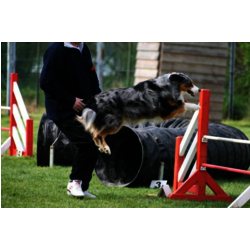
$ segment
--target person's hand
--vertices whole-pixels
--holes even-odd
[[[76,99],[75,103],[73,107],[74,110],[78,112],[82,111],[85,105],[82,101],[84,100],[82,99],[80,99],[76,97]]]

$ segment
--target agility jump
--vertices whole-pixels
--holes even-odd
[[[209,115],[210,97],[210,90],[202,90],[200,94],[200,103],[201,109],[195,112],[184,136],[176,138],[175,163],[174,176],[173,193],[168,195],[168,198],[173,199],[183,199],[203,201],[204,200],[233,201],[232,197],[228,196],[224,191],[207,172],[207,168],[212,168],[235,172],[250,175],[250,171],[246,171],[242,170],[207,164],[207,140],[218,140],[236,143],[250,144],[250,140],[240,140],[218,137],[208,136]],[[243,206],[250,198],[250,187],[238,198],[241,201],[233,203],[228,207],[236,207]],[[185,158],[184,154],[191,138],[197,125],[198,125],[198,131]],[[197,151],[197,158],[189,177],[186,181],[183,181],[185,176],[189,169],[190,165],[194,158]],[[206,185],[214,192],[214,195],[210,195],[206,194]]]
[[[11,77],[11,86],[10,107],[1,107],[1,109],[10,110],[10,124],[9,128],[0,128],[4,131],[9,131],[9,138],[1,146],[1,156],[8,148],[10,157],[14,155],[23,156],[33,156],[33,119],[30,119],[26,108],[21,94],[17,83],[18,81],[18,74],[12,72]],[[20,109],[20,114],[19,112]]]

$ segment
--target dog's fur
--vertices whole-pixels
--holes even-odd
[[[105,152],[107,154],[111,154],[110,148],[105,141],[106,135],[117,133],[125,122],[136,124],[144,120],[151,120],[159,117],[165,120],[172,118],[186,111],[187,110],[194,111],[200,108],[198,105],[187,103],[184,99],[184,94],[188,93],[192,96],[200,90],[193,85],[192,80],[187,76],[181,73],[170,73],[162,76],[156,79],[153,79],[142,82],[133,87],[115,89],[103,92],[88,102],[83,109],[82,116],[77,118],[84,126],[86,130],[90,132],[96,144],[101,152]]]

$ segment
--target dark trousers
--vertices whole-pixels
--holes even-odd
[[[86,191],[92,178],[92,173],[94,169],[97,159],[98,153],[98,149],[95,144],[90,134],[86,132],[82,124],[76,120],[75,116],[71,116],[64,119],[57,121],[53,121],[57,126],[64,134],[69,140],[75,149],[75,154],[74,156],[72,170],[70,176],[69,176],[71,180],[82,180],[82,191]]]

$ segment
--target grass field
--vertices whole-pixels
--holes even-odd
[[[40,120],[43,110],[41,110],[37,113],[29,116],[34,119],[34,157],[9,157],[7,156],[1,157],[1,208],[11,208],[15,207],[24,208],[113,208],[225,208],[230,204],[227,202],[214,202],[210,201],[200,202],[183,200],[181,201],[175,201],[157,197],[158,189],[150,189],[145,187],[135,188],[126,188],[106,187],[100,182],[94,172],[90,187],[90,191],[97,195],[98,199],[93,200],[88,198],[81,199],[77,199],[70,197],[66,194],[66,186],[68,181],[68,177],[70,173],[70,167],[66,167],[56,166],[52,168],[42,168],[36,166],[36,148],[37,132]],[[228,180],[222,179],[216,180],[229,196],[230,194],[234,199],[249,186],[250,181],[249,176],[243,176]],[[227,124],[236,127],[244,132],[250,138],[250,121],[223,121]],[[8,127],[8,117],[2,113],[1,118],[1,126]],[[3,131],[1,134],[1,143],[3,143],[9,134]],[[250,208],[250,200],[244,207]]]

